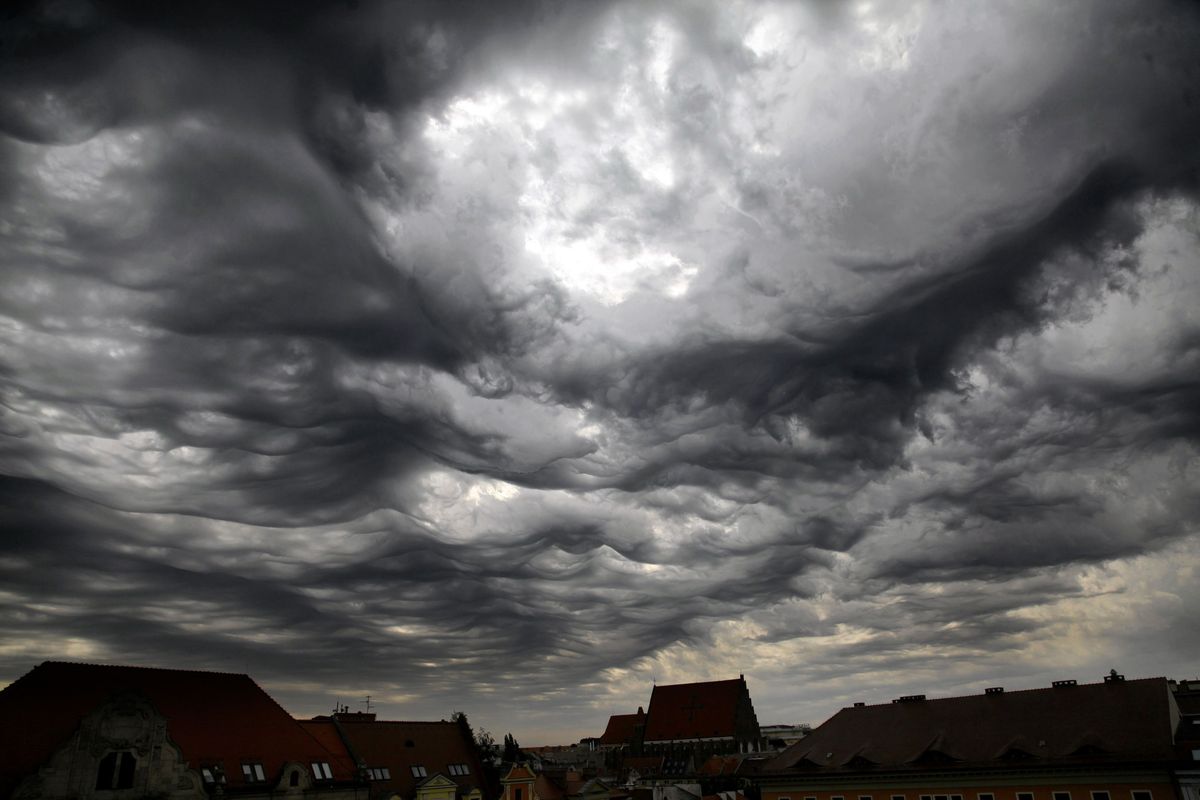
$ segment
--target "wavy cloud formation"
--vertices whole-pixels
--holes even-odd
[[[429,4],[347,3],[178,8],[71,0],[11,11],[0,29],[0,523],[0,676],[12,680],[41,658],[62,657],[249,670],[299,714],[369,692],[391,717],[439,716],[464,707],[477,723],[539,741],[599,734],[605,717],[644,702],[649,682],[747,675],[767,721],[819,721],[867,684],[890,694],[1124,672],[1173,675],[1194,664],[1200,506],[1200,147],[1200,15],[1188,3],[1057,3],[1053,7],[752,3]]]

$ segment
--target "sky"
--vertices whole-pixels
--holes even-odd
[[[608,716],[648,704],[652,684],[746,677],[760,723],[818,723],[851,702],[1100,680],[1102,675],[1196,677],[1200,648],[1200,42],[1200,6],[1181,2],[564,2],[108,3],[50,0],[5,6],[0,33],[0,686],[47,658],[247,672],[298,717],[370,700],[382,718],[440,719],[462,709],[475,726],[534,746],[600,735]]]

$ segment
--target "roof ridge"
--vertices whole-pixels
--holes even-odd
[[[457,725],[458,723],[452,720],[377,720],[339,720],[343,724],[360,724],[383,725],[383,724],[394,725],[400,724],[405,725]]]
[[[1166,681],[1166,677],[1160,676],[1129,679],[1115,683],[1107,681],[1101,681],[1076,684],[1069,687],[1042,686],[1008,690],[992,695],[980,692],[939,697],[927,698],[914,705],[948,701],[971,699],[982,697],[1002,697],[1017,694],[1026,694],[1034,692],[1109,686],[1114,685],[1120,686],[1135,683],[1146,683],[1156,681]],[[894,701],[868,703],[857,708],[887,707],[893,705]],[[852,710],[855,706],[844,706],[841,710]]]
[[[152,671],[217,675],[233,677],[243,677],[249,679],[253,682],[248,673],[231,672],[207,669],[196,669],[128,664],[92,662],[80,661],[70,661],[51,659],[42,662],[30,670],[28,674],[40,668],[52,665],[58,666],[81,667],[93,667],[111,669],[122,669]]]

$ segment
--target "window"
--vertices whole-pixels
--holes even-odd
[[[464,776],[470,774],[469,766],[463,762],[458,764],[452,764],[448,765],[448,771],[451,776]]]
[[[257,762],[241,763],[244,780],[247,782],[262,782],[266,780],[263,765]]]
[[[906,800],[905,795],[901,794],[897,794],[899,795],[893,795],[891,796],[891,800]]]
[[[300,780],[300,771],[296,770],[291,770],[289,777],[289,786],[294,787],[299,786]]]
[[[120,752],[110,752],[101,759],[97,773],[96,790],[118,790],[132,788],[136,763],[136,759],[131,752],[122,751]]]
[[[948,796],[946,795],[934,795],[934,800],[948,800]]]
[[[205,784],[222,784],[226,783],[226,779],[223,768],[220,764],[201,765],[201,776]]]
[[[920,800],[932,800],[932,796],[930,795],[920,795]]]
[[[1132,800],[1152,800],[1152,793],[1148,790],[1135,790],[1131,792]]]
[[[859,795],[857,800],[873,800],[872,796],[870,795]]]
[[[1034,800],[1034,794],[1031,792],[1016,792],[1016,800]]]
[[[427,773],[426,768],[422,765],[412,765],[410,768],[413,777],[422,778],[427,777]]]
[[[960,794],[954,794],[950,795],[950,800],[963,800],[963,796]]]
[[[844,800],[844,796],[838,796],[834,795],[836,796],[831,796],[831,800]]]
[[[1092,791],[1091,794],[1092,800],[1110,800],[1110,793],[1107,791]]]
[[[977,793],[977,800],[994,800],[994,793]]]
[[[332,780],[332,775],[330,765],[326,762],[312,762],[311,765],[314,776],[317,780]]]
[[[389,768],[384,767],[382,768],[370,768],[367,770],[369,777],[373,780],[390,780],[390,772]]]
[[[1057,791],[1052,793],[1053,800],[1070,800],[1070,792]]]
[[[514,800],[522,800],[523,796],[522,788],[516,787],[513,791]]]

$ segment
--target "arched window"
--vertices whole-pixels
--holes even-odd
[[[101,760],[97,772],[96,790],[115,790],[128,789],[133,787],[136,759],[132,753],[127,751],[108,752]]]
[[[291,770],[289,777],[289,786],[294,787],[299,786],[300,772],[297,770]]]

